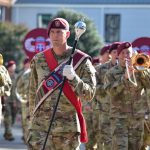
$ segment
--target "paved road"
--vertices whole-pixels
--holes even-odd
[[[20,118],[19,120],[18,118],[14,126],[13,127],[13,134],[15,138],[15,140],[13,141],[6,141],[3,137],[4,129],[3,125],[4,124],[0,125],[0,150],[27,150],[27,148],[23,141],[21,139],[22,135],[22,131],[20,122]],[[84,146],[82,144],[80,150],[85,150]]]
[[[22,135],[22,131],[21,127],[20,120],[18,120],[13,127],[13,134],[15,138],[15,140],[13,141],[7,141],[3,138],[4,130],[3,123],[0,127],[0,150],[27,150],[26,146],[22,140],[21,139]]]

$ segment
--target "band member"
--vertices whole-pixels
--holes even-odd
[[[42,148],[44,143],[50,121],[57,99],[60,90],[60,86],[62,82],[62,77],[64,76],[68,79],[65,83],[58,107],[53,125],[47,141],[46,150],[73,150],[78,149],[79,145],[79,135],[80,137],[80,142],[87,142],[86,127],[84,119],[82,113],[82,106],[81,100],[91,101],[93,97],[96,89],[96,85],[95,70],[91,63],[89,56],[77,49],[73,56],[73,60],[71,65],[65,65],[71,53],[72,47],[68,46],[67,41],[70,35],[69,26],[68,22],[62,18],[56,18],[50,21],[48,28],[48,34],[51,40],[53,46],[52,49],[49,49],[37,54],[31,62],[31,73],[29,87],[29,102],[30,124],[28,140],[28,145],[29,149],[33,150],[38,150]],[[80,132],[77,127],[80,124]]]
[[[110,114],[111,120],[112,146],[111,150],[137,150],[141,148],[142,142],[143,125],[144,115],[147,110],[148,112],[148,106],[145,92],[144,91],[145,89],[150,88],[150,84],[146,84],[150,82],[150,73],[148,70],[142,71],[137,71],[135,70],[131,60],[133,55],[132,46],[129,42],[124,42],[119,46],[117,50],[119,63],[108,71],[105,76],[105,88],[110,97]],[[137,83],[137,86],[131,82],[129,78],[133,79],[133,75],[135,75]],[[128,63],[128,67],[127,69],[127,65]]]
[[[106,45],[100,49],[100,54],[99,52],[100,56],[99,54],[99,60],[100,64],[104,64],[105,62],[109,61],[110,57],[109,56],[109,51],[110,45]]]
[[[89,150],[97,149],[97,142],[99,138],[99,132],[96,131],[98,131],[97,124],[100,124],[97,122],[99,122],[97,118],[99,115],[99,111],[96,113],[95,112],[95,108],[97,112],[97,108],[99,110],[99,102],[95,99],[91,102],[93,103],[89,102],[84,102],[83,107],[83,111],[87,122],[88,132],[89,139],[90,139],[88,143],[85,144],[86,149]],[[98,60],[97,62],[92,62],[94,66],[99,65],[101,65],[106,62],[109,61],[110,57],[109,56],[109,51],[110,45],[106,45],[100,49]],[[98,115],[96,114],[98,113]]]
[[[97,87],[96,94],[96,99],[100,105],[99,109],[94,109],[95,114],[98,114],[94,116],[99,116],[94,119],[94,120],[98,121],[97,120],[96,118],[100,118],[99,122],[97,122],[95,129],[99,129],[96,131],[99,133],[98,144],[98,149],[102,149],[109,150],[111,149],[111,139],[110,122],[110,118],[109,114],[110,106],[110,99],[108,95],[106,93],[104,89],[104,77],[106,72],[111,68],[117,64],[117,59],[118,55],[117,52],[117,48],[120,44],[120,42],[115,42],[114,44],[113,42],[109,49],[109,55],[111,59],[107,62],[101,65],[97,65],[96,68]]]
[[[2,96],[10,96],[11,83],[12,85],[11,80],[9,74],[7,70],[3,65],[3,57],[0,53],[0,122],[1,124],[2,116],[2,104],[3,106],[3,111],[5,106],[4,105],[4,99],[2,99]]]
[[[12,82],[12,88],[11,86],[10,96],[3,96],[4,101],[5,105],[4,114],[4,124],[5,130],[4,137],[5,139],[10,141],[14,140],[14,138],[12,132],[12,126],[15,122],[15,120],[17,112],[17,100],[15,92],[15,88],[16,76],[15,69],[16,71],[16,62],[12,60],[10,61],[9,61],[6,67],[7,69]]]
[[[28,108],[29,103],[28,98],[29,81],[30,74],[31,72],[30,65],[30,61],[28,57],[24,59],[23,66],[24,64],[23,72],[20,73],[20,75],[17,80],[16,87],[16,91],[18,95],[18,98],[21,103],[21,107],[22,123],[23,133],[23,137],[22,137],[25,142],[26,142],[28,130],[28,114],[27,112],[29,111]]]

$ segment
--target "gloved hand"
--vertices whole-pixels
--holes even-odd
[[[65,77],[69,80],[73,80],[76,75],[75,71],[74,70],[72,65],[65,65],[63,69],[63,76],[67,76]]]

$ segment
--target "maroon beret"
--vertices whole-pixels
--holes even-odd
[[[92,59],[92,64],[94,65],[100,63],[99,60],[99,59],[100,58],[96,57]]]
[[[69,30],[69,24],[65,19],[61,18],[56,18],[52,20],[51,20],[48,25],[48,30],[47,28],[48,32],[48,37],[51,29],[51,28],[55,28],[60,29]]]
[[[120,54],[122,50],[126,49],[132,46],[130,42],[125,42],[121,43],[118,47],[117,50],[118,56]]]
[[[6,68],[8,68],[15,64],[16,64],[16,62],[12,60],[7,63]]]
[[[109,49],[109,53],[111,53],[111,51],[116,50],[121,43],[122,42],[115,42],[113,43],[112,43]]]
[[[23,64],[25,64],[30,62],[30,59],[28,57],[24,59]]]
[[[110,45],[107,45],[105,46],[100,49],[100,55],[103,55],[104,53],[109,52]]]

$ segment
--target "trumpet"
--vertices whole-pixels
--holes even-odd
[[[147,55],[143,53],[139,53],[134,55],[131,57],[131,63],[134,69],[138,71],[143,71],[149,68],[150,68],[150,57]],[[134,70],[132,71],[133,77],[133,81],[131,78],[129,71],[129,66],[127,60],[126,63],[126,68],[128,76],[129,81],[135,85],[136,86],[137,86],[137,82],[135,76]]]
[[[132,64],[135,69],[139,71],[143,71],[149,68],[150,66],[150,57],[147,55],[143,53],[139,53],[135,55],[131,58],[131,60]]]

